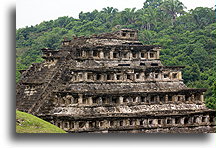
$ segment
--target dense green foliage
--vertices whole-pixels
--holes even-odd
[[[66,133],[65,131],[55,126],[50,123],[43,120],[30,114],[25,113],[20,111],[16,111],[16,133]]]
[[[208,89],[205,95],[208,106],[212,108],[216,108],[215,82],[216,75],[215,62],[216,56],[216,49],[215,51],[216,41],[215,39],[216,33],[215,10],[210,8],[198,7],[192,10],[186,11],[185,5],[177,0],[146,0],[142,9],[126,8],[122,11],[118,11],[118,9],[111,7],[104,8],[100,11],[96,10],[86,13],[80,12],[78,19],[66,16],[50,21],[45,21],[35,26],[33,26],[17,29],[16,33],[17,69],[25,69],[33,62],[42,62],[40,49],[45,47],[55,49],[60,47],[60,42],[64,37],[71,38],[71,36],[87,36],[100,33],[114,31],[120,28],[133,28],[139,30],[139,39],[145,44],[154,44],[161,45],[163,49],[161,51],[161,59],[164,65],[182,65],[186,66],[183,72],[184,81],[189,87],[202,88],[206,88]],[[17,82],[19,79],[20,75],[17,71]]]
[[[212,89],[213,89],[213,95],[205,100],[207,106],[210,108],[216,109],[216,98],[215,100],[216,96],[216,82],[214,81]]]

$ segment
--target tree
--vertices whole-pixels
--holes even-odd
[[[103,24],[104,22],[108,28],[112,26],[113,22],[114,17],[115,18],[118,11],[118,10],[117,8],[109,7],[105,7],[107,8],[103,8],[97,16],[101,21],[102,19]]]
[[[138,10],[137,13],[139,14],[138,19],[139,20],[143,23],[142,24],[141,28],[143,28],[147,30],[151,30],[153,26],[154,27],[157,27],[157,17],[158,19],[157,11],[156,9],[150,6],[149,7],[142,9]]]
[[[95,19],[99,12],[97,11],[99,10],[95,10],[91,12],[83,13],[82,10],[79,14],[79,19],[82,21],[86,20],[91,21],[93,21]]]
[[[178,15],[179,14],[181,15],[185,13],[184,9],[186,8],[183,3],[177,0],[166,0],[161,4],[160,8],[172,17],[172,18],[171,22],[173,26],[175,22]]]
[[[107,8],[103,8],[101,12],[111,14],[118,12],[118,9],[117,8],[109,7],[105,7]]]
[[[214,109],[216,109],[216,80],[213,84],[212,88],[213,92],[213,93],[212,97],[208,98],[205,99],[205,100],[207,107]]]
[[[196,64],[192,64],[192,66],[188,66],[188,64],[183,71],[183,76],[185,83],[192,81],[195,81],[200,80],[200,73],[199,66]]]
[[[155,37],[156,32],[149,30],[144,30],[138,34],[141,34],[139,35],[140,39],[141,40],[142,40],[144,44],[154,44],[152,42],[154,37]]]
[[[214,22],[215,20],[215,15],[213,10],[209,8],[198,7],[196,8],[195,9],[190,11],[191,14],[193,18],[195,23],[196,23],[199,28],[202,28],[207,25]]]
[[[122,22],[125,24],[132,24],[136,22],[137,18],[135,11],[137,9],[135,8],[130,9],[132,8],[126,8],[121,12]]]
[[[216,80],[213,85],[213,97],[216,98]]]
[[[160,6],[163,2],[163,0],[146,0],[144,3],[143,8],[145,9],[149,7],[155,8],[159,8]]]

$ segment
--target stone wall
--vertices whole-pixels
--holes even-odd
[[[144,132],[148,133],[161,132],[169,133],[170,132],[184,132],[188,133],[193,132],[214,132],[215,126],[215,111],[206,108],[204,104],[204,93],[206,89],[199,89],[187,88],[183,81],[181,70],[185,66],[163,66],[160,60],[160,47],[156,45],[144,45],[138,41],[137,30],[129,29],[123,29],[113,33],[106,33],[89,37],[75,37],[71,40],[63,40],[61,50],[56,50],[44,48],[42,58],[45,60],[41,63],[33,63],[26,71],[22,71],[22,76],[20,81],[17,85],[16,95],[17,97],[17,109],[23,111],[33,114],[46,120],[58,126],[68,132],[97,132],[101,133],[112,132],[127,132],[135,133]]]
[[[51,122],[57,126],[63,129],[68,132],[132,132],[136,133],[141,132],[168,132],[174,132],[172,133],[179,132],[183,133],[194,132],[200,132],[203,130],[206,132],[213,132],[215,129],[215,119],[212,113],[207,112],[205,113],[200,113],[190,114],[190,116],[186,115],[176,115],[148,116],[144,115],[139,117],[117,117],[119,118],[111,117],[99,117],[91,119],[89,118],[76,119],[76,120],[61,116],[52,118]],[[194,130],[198,128],[198,131]]]

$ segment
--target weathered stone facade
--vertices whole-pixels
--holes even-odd
[[[192,133],[215,132],[215,111],[207,108],[204,104],[204,99],[203,94],[207,89],[199,89],[187,88],[183,82],[181,70],[184,66],[163,66],[159,58],[160,47],[155,45],[144,45],[138,41],[137,34],[137,30],[127,29],[123,29],[114,33],[108,33],[86,37],[75,37],[71,40],[63,40],[61,50],[42,49],[43,53],[44,62],[32,64],[26,71],[22,72],[22,77],[20,81],[17,85],[17,109],[23,111],[33,114],[50,122],[58,126],[68,132],[97,132],[101,133],[114,132],[128,132],[135,133],[142,132],[153,133],[157,132],[166,133]]]

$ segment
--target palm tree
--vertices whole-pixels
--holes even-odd
[[[135,11],[136,8],[131,8],[133,9],[129,8],[125,8],[121,13],[122,18],[123,22],[127,24],[127,23],[132,24],[136,22],[136,18]]]
[[[158,17],[157,10],[151,6],[147,7],[149,8],[140,9],[137,11],[138,15],[138,22],[139,20],[142,24],[141,28],[143,28],[147,30],[151,30],[152,27],[157,27],[157,19]]]
[[[183,3],[177,0],[165,0],[160,7],[162,11],[164,11],[173,18],[172,19],[171,21],[173,26],[176,20],[177,15],[180,14],[180,15],[185,13],[184,9],[186,9],[186,8]]]
[[[117,8],[109,7],[105,7],[107,8],[103,8],[101,12],[107,13],[110,14],[118,12],[118,9]]]
[[[113,20],[118,11],[118,9],[116,8],[111,7],[107,7],[105,8],[104,8],[100,11],[103,12],[99,14],[99,16],[101,19],[101,21],[102,19],[104,23],[108,22],[112,23],[110,22],[113,22]]]
[[[146,9],[145,10],[149,17],[149,21],[151,24],[149,28],[149,30],[152,28],[150,28],[152,24],[154,27],[157,27],[157,17],[158,19],[157,10],[155,8],[151,7],[150,7]]]
[[[163,2],[163,0],[146,0],[144,3],[143,8],[148,8],[149,7],[156,8],[160,7],[160,6]]]

